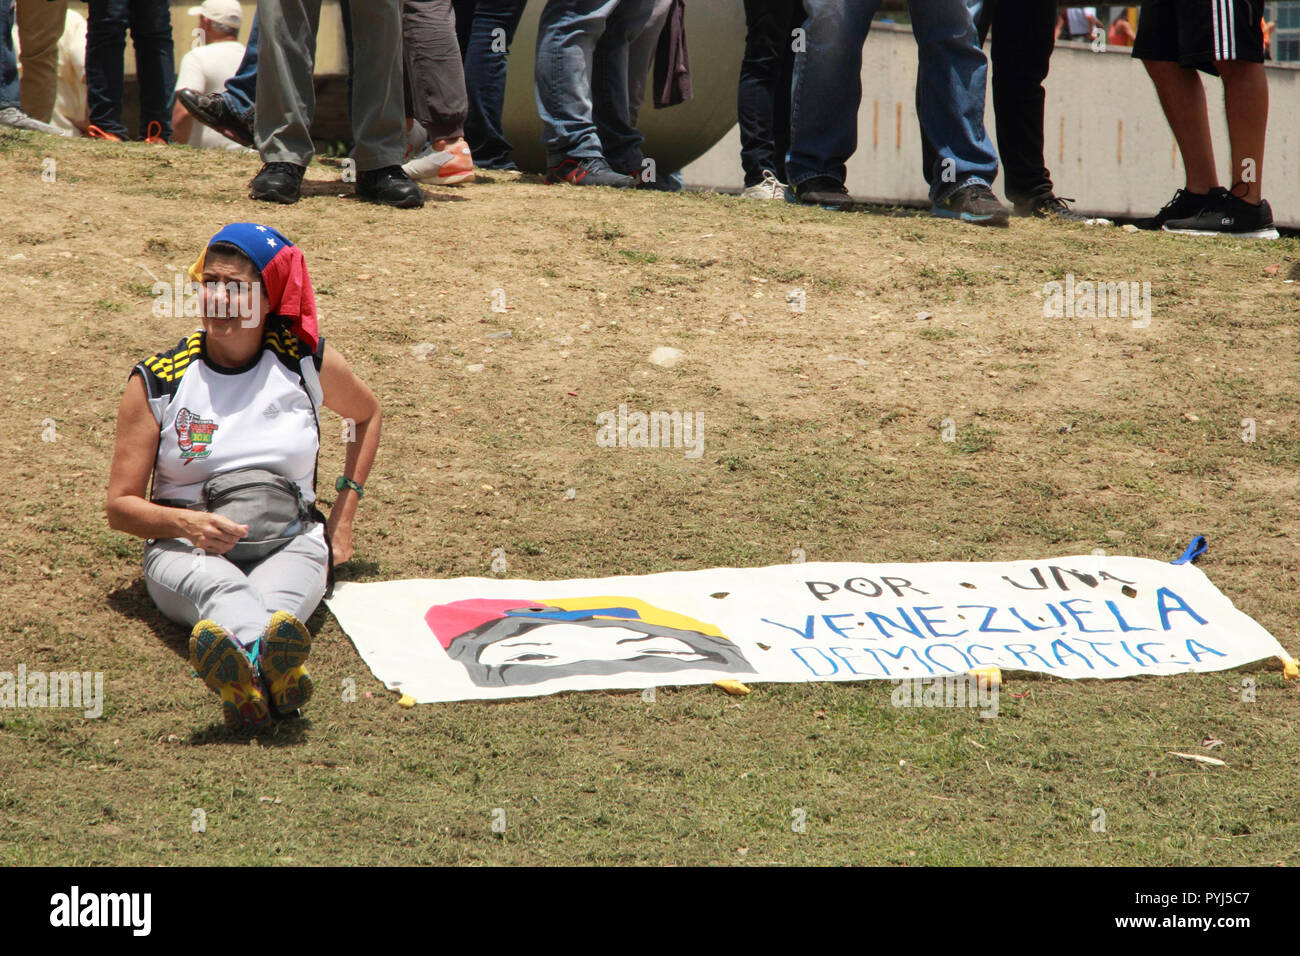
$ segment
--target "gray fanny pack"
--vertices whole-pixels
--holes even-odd
[[[313,521],[311,507],[304,499],[298,484],[266,469],[244,468],[212,476],[203,486],[201,500],[192,507],[222,516],[242,525],[248,525],[248,534],[224,555],[231,560],[241,562],[259,560],[275,552],[309,528]]]

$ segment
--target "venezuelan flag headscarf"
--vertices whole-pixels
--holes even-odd
[[[254,223],[233,223],[222,228],[208,243],[226,242],[238,247],[251,259],[259,271],[265,293],[269,298],[271,312],[279,315],[291,324],[292,332],[314,351],[318,342],[317,316],[313,290],[301,250],[274,228]],[[207,247],[187,272],[193,281],[201,282]]]

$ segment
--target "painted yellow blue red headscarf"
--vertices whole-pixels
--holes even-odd
[[[253,261],[261,276],[264,294],[268,295],[271,311],[289,321],[293,332],[314,351],[318,341],[317,315],[312,286],[301,250],[274,228],[254,223],[233,223],[222,228],[208,243],[227,242],[239,248]],[[198,283],[202,281],[203,268],[207,247],[188,271],[190,278]]]

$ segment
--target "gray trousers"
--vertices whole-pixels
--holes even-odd
[[[450,0],[402,0],[402,25],[406,73],[410,98],[410,114],[423,126],[432,141],[462,138],[469,107],[461,55],[456,34],[456,26]]]
[[[259,38],[255,139],[263,163],[287,162],[305,167],[315,153],[309,131],[315,110],[314,59],[321,0],[258,0]],[[354,40],[354,74],[352,104],[353,159],[361,172],[401,164],[405,150],[400,0],[361,0],[350,5]]]
[[[221,556],[208,555],[175,539],[155,541],[146,547],[143,562],[147,591],[161,612],[169,618],[192,628],[199,620],[210,619],[231,632],[245,648],[258,639],[273,613],[284,609],[305,623],[319,604],[326,590],[328,554],[323,525],[317,523],[312,530],[304,533],[272,555],[254,564],[237,564]]]
[[[673,0],[655,0],[653,9],[645,26],[630,46],[628,55],[629,67],[629,79],[628,79],[631,121],[634,125],[638,122],[639,111],[644,101],[647,79],[652,66],[660,35],[670,12]]]

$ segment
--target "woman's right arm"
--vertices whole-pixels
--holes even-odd
[[[149,407],[143,380],[135,374],[129,380],[118,411],[115,448],[109,480],[107,514],[110,527],[142,538],[185,538],[208,553],[224,554],[247,532],[247,527],[217,515],[162,506],[147,500],[148,487],[159,445],[158,425]]]

